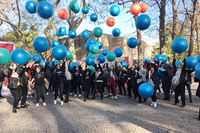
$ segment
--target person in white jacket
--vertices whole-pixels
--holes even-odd
[[[66,78],[64,88],[66,90],[66,94],[65,101],[63,101],[67,103],[72,100],[69,100],[69,96],[71,89],[71,73],[69,72],[68,59],[66,56],[65,65],[65,76]]]

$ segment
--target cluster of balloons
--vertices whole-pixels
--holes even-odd
[[[156,54],[158,55],[155,55],[154,60],[153,58],[154,62],[158,63],[159,62],[161,62],[161,64],[166,64],[168,60],[168,58],[164,55]],[[157,60],[156,62],[155,58],[157,58]]]

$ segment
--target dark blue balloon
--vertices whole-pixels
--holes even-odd
[[[81,34],[82,37],[86,39],[89,37],[89,32],[87,31],[83,31]]]
[[[74,62],[70,64],[70,69],[73,73],[74,71],[74,66],[78,66],[79,64],[76,62]]]
[[[87,58],[86,56],[85,63],[88,65],[93,65],[94,63],[94,58],[90,56],[88,56]]]
[[[25,7],[28,12],[32,14],[36,13],[36,11],[37,3],[34,1],[27,1],[25,5]]]
[[[52,47],[60,45],[60,44],[57,40],[53,40],[51,43],[51,45]]]
[[[87,43],[89,43],[96,44],[96,43],[95,39],[91,38],[90,37],[87,41]]]
[[[200,61],[200,54],[196,57],[198,61],[199,63]]]
[[[182,53],[186,51],[188,47],[188,42],[185,38],[181,37],[177,37],[179,38],[174,39],[171,44],[171,49],[176,53]]]
[[[40,63],[42,59],[40,55],[36,54],[32,55],[33,62],[34,60],[35,62],[36,63]],[[36,62],[36,60],[37,60],[37,61]]]
[[[90,15],[90,19],[92,22],[96,22],[98,20],[98,16],[97,15],[93,13],[93,14]]]
[[[161,64],[166,64],[168,60],[168,58],[164,55],[162,55],[162,60]]]
[[[64,46],[58,45],[60,46],[55,46],[52,50],[52,55],[56,58],[54,59],[60,60],[64,59],[66,56],[67,51],[62,47]]]
[[[186,67],[190,69],[195,68],[198,63],[198,61],[196,57],[190,56],[191,57],[187,57],[186,60]]]
[[[69,31],[68,36],[69,34],[69,37],[73,39],[76,38],[77,35],[75,31],[74,30],[70,30],[72,31]]]
[[[79,8],[76,12],[75,10],[74,13],[79,13],[80,9],[80,6]]]
[[[124,67],[127,67],[127,63],[124,61],[121,62],[122,68]]]
[[[164,80],[164,74],[160,73],[161,70],[162,72],[166,70],[164,68],[160,68],[160,72],[158,69],[158,77],[162,80]]]
[[[61,36],[66,35],[67,32],[66,28],[62,27],[61,26],[58,30],[58,35]]]
[[[46,63],[47,62],[44,61],[40,62],[40,64],[41,66],[45,67]]]
[[[144,83],[140,85],[138,89],[138,93],[139,93],[141,97],[146,98],[147,98],[151,97],[154,93],[154,87],[150,84],[148,83]]]
[[[149,28],[150,24],[151,24],[151,20],[149,16],[145,14],[140,15],[138,18],[137,18],[135,22],[136,26],[139,30],[147,30],[145,29]]]
[[[36,10],[39,16],[44,19],[48,19],[48,18],[52,17],[54,9],[53,8],[51,4],[47,2],[43,1],[44,2],[40,2],[37,6]]]
[[[89,8],[87,7],[83,7],[82,9],[82,13],[85,14],[87,14],[89,12]]]
[[[90,52],[89,49],[92,44],[93,43],[86,43],[85,45],[85,49],[89,52]]]
[[[54,65],[57,66],[55,65],[60,64],[60,62],[56,60],[54,60]],[[51,61],[49,65],[52,70],[53,68],[53,62]]]
[[[112,5],[110,8],[110,14],[113,16],[118,16],[120,12],[120,10],[119,6],[115,5]]]
[[[100,42],[95,43],[99,46],[99,48],[100,50],[103,46],[104,45]]]
[[[34,49],[39,52],[43,52],[47,50],[49,47],[49,42],[43,37],[38,37],[34,39],[32,44]]]
[[[100,63],[104,63],[105,61],[105,56],[103,55],[99,55],[98,54],[97,59]]]
[[[22,49],[16,49],[11,52],[11,56],[12,62],[13,62],[20,65],[26,63],[28,60],[28,56],[27,52]]]
[[[196,65],[195,69],[195,73],[196,77],[200,80],[200,63]]]
[[[108,52],[105,48],[103,51],[102,49],[102,55],[106,56]]]
[[[116,28],[112,30],[112,34],[115,38],[116,37],[120,36],[121,32],[120,29]]]
[[[128,47],[133,48],[137,47],[138,43],[138,40],[136,38],[132,37],[128,39],[127,43]]]
[[[114,52],[116,55],[116,57],[121,57],[123,54],[123,50],[120,48],[116,48],[114,51]]]
[[[56,30],[56,34],[58,37],[63,36],[58,33],[58,30]]]

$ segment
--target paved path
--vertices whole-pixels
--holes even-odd
[[[89,101],[85,103],[81,100],[77,98],[70,97],[72,102],[61,107],[59,100],[57,105],[53,105],[53,95],[47,96],[46,99],[47,106],[43,107],[41,103],[36,109],[35,104],[35,99],[28,98],[28,102],[31,106],[27,109],[21,109],[15,114],[12,113],[12,106],[13,98],[9,96],[3,99],[0,99],[0,133],[8,133],[12,132],[15,133],[22,132],[35,133],[39,132],[41,133],[45,132],[54,133],[103,133],[136,133],[134,132],[143,133],[153,132],[156,133],[179,132],[183,133],[185,132],[196,133],[200,133],[200,121],[197,120],[198,114],[198,108],[200,105],[200,99],[194,95],[198,84],[193,84],[192,86],[193,100],[193,104],[189,103],[188,95],[186,95],[186,102],[187,106],[185,108],[181,108],[180,105],[176,106],[172,105],[174,101],[174,97],[171,97],[171,101],[158,100],[158,107],[156,108],[150,107],[151,99],[148,99],[147,103],[138,104],[136,100],[129,100],[125,97],[121,96],[120,95],[119,100],[113,100],[108,98],[104,98],[104,100],[100,100],[100,97],[93,101],[89,100]],[[5,94],[9,94],[9,91],[4,91]],[[161,99],[164,97],[159,95],[157,96]]]

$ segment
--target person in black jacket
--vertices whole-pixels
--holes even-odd
[[[165,96],[163,100],[170,100],[170,96],[169,95],[172,82],[172,78],[174,74],[174,71],[172,67],[171,66],[167,66],[166,71],[161,71],[159,67],[159,72],[163,74],[164,74],[164,80],[162,82],[162,87],[164,91],[164,94]]]
[[[197,95],[200,99],[200,81],[195,75],[194,80],[194,82],[198,82],[198,86],[196,94],[196,97]],[[199,109],[199,113],[198,120],[200,120],[200,106]]]
[[[183,66],[180,62],[178,65],[178,66],[177,68],[175,64],[176,60],[177,57],[176,56],[173,62],[173,66],[175,73],[175,77],[176,75],[179,79],[179,83],[177,87],[175,89],[175,101],[174,105],[178,105],[176,104],[179,103],[178,96],[181,95],[182,102],[182,106],[180,107],[184,107],[186,106],[185,99],[185,78],[186,64],[186,60],[184,57],[184,62]]]
[[[95,68],[95,79],[94,84],[95,82],[94,86],[93,97],[91,100],[94,100],[95,98],[95,96],[98,88],[100,95],[101,93],[101,100],[103,100],[102,86],[103,82],[103,78],[102,74],[103,76],[103,71],[101,65],[100,66],[99,61],[96,61],[94,66]]]
[[[1,93],[2,88],[3,84],[4,78],[7,77],[4,72],[1,68],[1,65],[0,67],[0,98],[4,98],[3,97]]]
[[[60,91],[60,95],[61,105],[62,105],[64,104],[63,99],[63,90],[64,86],[65,74],[64,75],[65,71],[65,61],[62,65],[61,67],[60,64],[55,65],[54,62],[54,58],[52,59],[54,71],[54,77],[52,82],[55,88],[55,95],[54,104],[58,104],[57,103],[58,90]]]
[[[89,98],[89,94],[91,83],[90,85],[91,81],[91,78],[90,80],[91,76],[90,77],[91,70],[86,68],[84,72],[83,71],[82,81],[83,79],[83,84],[82,84],[85,90],[84,99],[83,101],[86,102],[86,98],[89,99],[91,98]]]
[[[49,87],[50,88],[46,89],[46,95],[48,96],[49,95],[49,91],[53,91],[53,86],[51,89],[51,83],[53,79],[52,80],[53,75],[53,71],[50,67],[51,58],[49,57],[47,60],[45,60],[46,63],[45,66],[46,71],[45,69],[46,73],[46,77],[49,83]]]
[[[191,88],[190,84],[192,83],[191,78],[191,73],[194,72],[194,69],[190,70],[187,68],[186,67],[185,76],[185,85],[187,88],[189,95],[190,103],[192,103],[192,97],[191,92]]]
[[[81,87],[80,89],[81,83],[82,72],[82,68],[79,64],[79,66],[74,66],[75,73],[74,71],[73,76],[73,80],[74,86],[73,86],[75,90],[75,94],[74,97],[77,97],[77,87],[79,91],[79,95],[78,96],[80,99],[81,95]]]
[[[134,75],[136,75],[135,68],[136,70],[135,65],[132,65],[132,66],[128,73],[128,92],[129,98],[130,100],[132,96],[131,94],[131,90],[133,91],[134,97],[134,101],[137,97],[137,77]]]
[[[126,94],[125,83],[127,79],[127,73],[128,73],[126,68],[125,67],[123,68],[119,66],[118,68],[120,72],[119,73],[118,79],[119,81],[118,87],[119,86],[120,95],[122,95],[122,87],[124,91],[124,96],[126,96],[127,92]],[[120,63],[121,65],[121,60]]]

